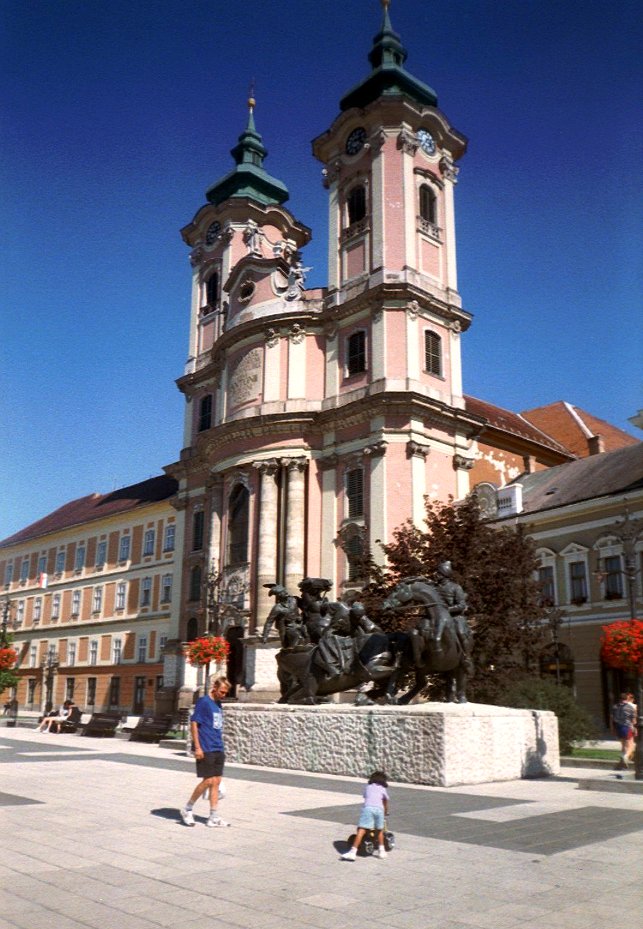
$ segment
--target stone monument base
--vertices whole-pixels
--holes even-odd
[[[476,704],[425,703],[408,706],[383,706],[359,707],[337,704],[306,706],[246,704],[227,704],[225,708],[226,755],[229,762],[330,774],[366,777],[375,770],[384,769],[391,781],[447,787],[557,774],[560,770],[557,717],[550,711],[522,710]]]

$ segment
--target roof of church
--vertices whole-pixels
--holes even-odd
[[[437,96],[434,90],[411,75],[403,66],[407,56],[406,49],[401,45],[400,37],[392,28],[388,11],[389,2],[383,2],[384,11],[381,29],[373,40],[373,46],[368,57],[373,69],[367,77],[347,93],[340,101],[340,107],[343,112],[354,107],[362,108],[382,96],[395,95],[404,95],[419,103],[430,106],[437,106]]]
[[[618,495],[643,487],[643,442],[635,442],[635,445],[622,448],[612,452],[594,455],[517,477],[512,483],[522,484],[522,513],[533,513],[593,499]]]
[[[544,406],[525,411],[521,415],[531,423],[563,444],[578,457],[587,457],[590,453],[588,439],[599,436],[603,439],[605,453],[639,443],[637,439],[619,428],[565,401],[559,401]]]
[[[489,426],[506,433],[535,443],[569,457],[573,457],[573,452],[550,435],[527,420],[522,414],[518,414],[474,397],[464,395],[465,403],[467,411],[483,418],[488,422]]]
[[[133,485],[125,487],[107,494],[93,494],[71,501],[39,520],[0,542],[0,548],[16,544],[93,520],[113,516],[144,505],[162,501],[174,495],[179,488],[176,480],[164,474]]]
[[[206,191],[207,200],[215,205],[233,197],[249,198],[262,204],[283,203],[289,199],[288,188],[279,180],[267,173],[263,166],[263,161],[268,153],[261,136],[256,129],[254,119],[254,99],[250,97],[248,124],[243,133],[239,136],[238,143],[231,151],[236,167]]]

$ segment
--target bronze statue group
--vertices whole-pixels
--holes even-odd
[[[351,689],[359,689],[356,702],[365,705],[381,700],[391,703],[408,703],[425,685],[429,674],[444,674],[447,685],[447,699],[466,703],[466,680],[472,669],[471,657],[472,635],[466,616],[468,610],[466,594],[454,579],[450,562],[446,561],[437,566],[434,579],[422,576],[405,578],[396,585],[381,606],[385,612],[401,611],[409,606],[420,607],[421,615],[415,626],[407,632],[386,632],[368,617],[363,604],[358,600],[348,603],[328,599],[331,582],[324,578],[306,577],[299,583],[299,596],[292,595],[280,584],[265,585],[276,601],[263,627],[262,640],[267,643],[273,630],[277,631],[282,649],[276,655],[281,692],[280,703],[312,704],[332,694]],[[400,695],[400,688],[411,679],[412,686]]]

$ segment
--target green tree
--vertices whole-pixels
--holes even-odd
[[[546,615],[536,574],[538,563],[534,544],[521,527],[495,526],[483,520],[476,497],[472,494],[462,504],[426,502],[425,528],[416,527],[410,520],[394,531],[392,543],[381,545],[388,561],[385,568],[379,567],[368,553],[365,558],[364,575],[370,578],[363,597],[370,615],[389,630],[407,627],[415,622],[417,614],[393,618],[381,612],[380,605],[387,592],[402,578],[415,575],[433,577],[436,566],[443,560],[451,561],[455,578],[467,593],[469,605],[468,621],[474,632],[474,652],[475,675],[468,688],[469,698],[478,702],[492,702],[511,677],[526,671],[536,671],[538,654],[548,639]]]

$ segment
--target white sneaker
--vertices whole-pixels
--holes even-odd
[[[180,813],[182,820],[186,826],[195,826],[195,822],[192,810],[186,808],[180,809]]]
[[[373,857],[376,858],[384,859],[388,857],[388,854],[384,848],[378,848],[380,849],[376,849],[373,853]]]
[[[351,861],[356,861],[356,851],[353,847],[350,850],[340,856],[340,860]]]
[[[206,826],[210,828],[217,828],[228,827],[232,824],[222,819],[219,815],[214,816],[214,818],[211,814],[206,823]]]

